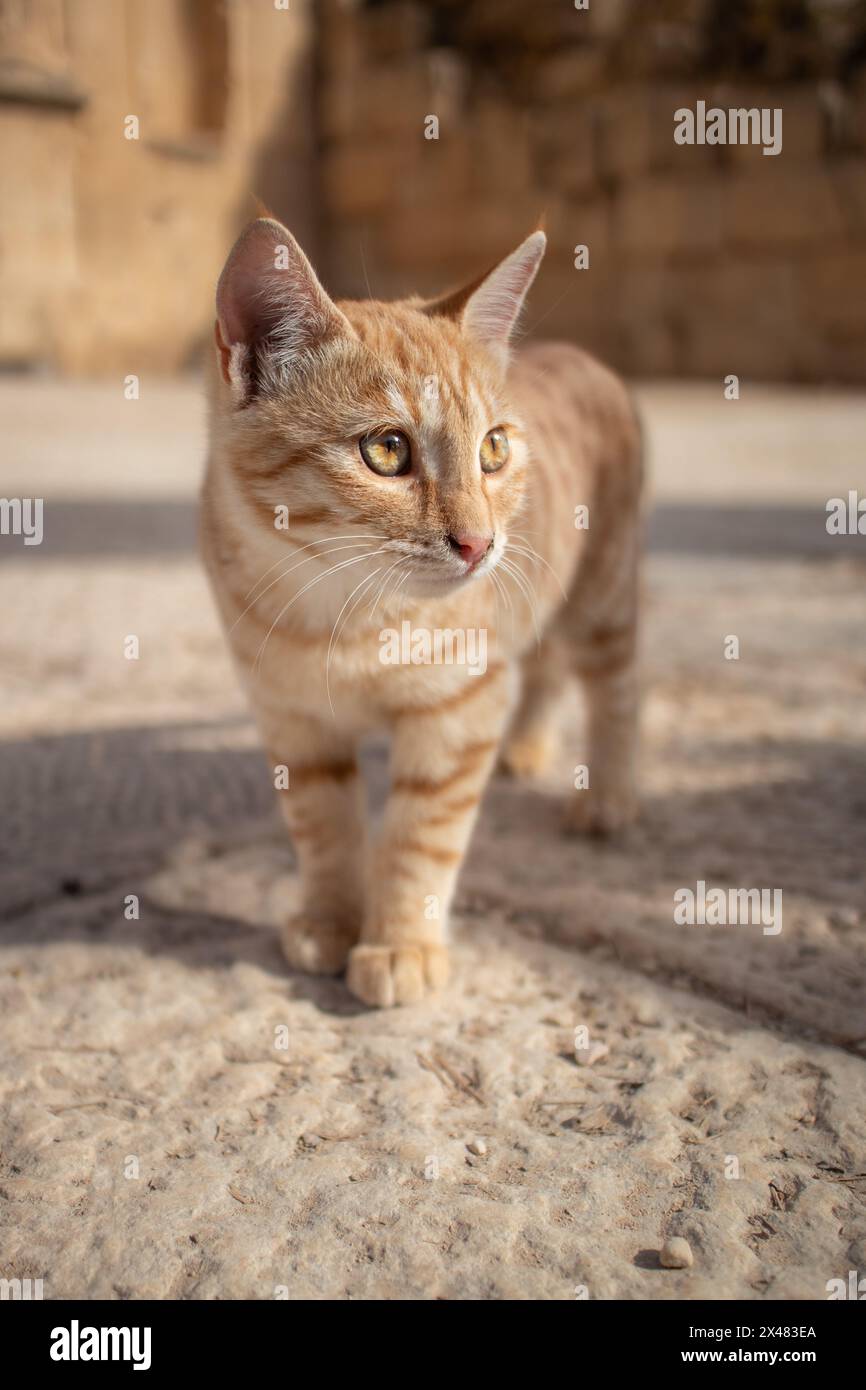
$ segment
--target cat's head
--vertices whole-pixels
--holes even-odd
[[[273,527],[277,509],[288,509],[290,536],[315,545],[358,535],[388,561],[400,562],[405,591],[435,596],[488,572],[502,555],[511,521],[522,502],[528,442],[506,392],[509,338],[545,250],[545,235],[538,230],[495,267],[462,290],[435,301],[333,301],[324,291],[303,251],[285,227],[264,217],[249,225],[233,248],[218,284],[216,340],[220,377],[220,438],[265,524]]]

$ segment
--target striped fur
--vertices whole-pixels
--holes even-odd
[[[574,346],[540,343],[509,358],[508,338],[543,249],[539,233],[467,290],[437,303],[330,302],[286,229],[263,219],[244,234],[221,279],[211,406],[211,449],[202,505],[202,552],[236,663],[247,687],[269,759],[290,772],[279,802],[298,855],[304,904],[282,938],[290,964],[313,971],[348,971],[349,986],[365,1003],[382,1006],[413,1001],[445,980],[447,920],[460,866],[497,753],[515,774],[543,773],[555,750],[556,710],[571,677],[580,676],[588,699],[590,787],[572,796],[568,812],[573,827],[598,833],[618,828],[634,814],[636,600],[641,469],[638,429],[624,388],[612,374]],[[416,630],[485,631],[486,667],[481,674],[456,665],[384,665],[380,634],[406,621]],[[391,735],[391,786],[380,831],[368,846],[356,752],[362,737],[381,728]],[[400,428],[412,442],[413,466],[407,477],[385,478],[370,471],[359,454],[359,438],[382,428]],[[482,473],[478,450],[486,432],[500,426],[510,437],[510,458],[500,473]],[[493,534],[493,548],[469,576],[446,537]],[[283,304],[271,253],[283,246],[291,262]],[[589,508],[589,529],[575,527],[576,506]],[[274,523],[288,507],[288,530]]]

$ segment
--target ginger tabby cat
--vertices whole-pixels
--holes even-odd
[[[554,754],[556,709],[574,674],[585,684],[589,740],[589,786],[571,793],[566,817],[575,829],[605,834],[633,817],[637,702],[635,652],[641,468],[639,432],[625,389],[615,376],[573,345],[537,343],[510,357],[509,339],[546,247],[537,231],[490,272],[441,301],[331,301],[290,232],[264,217],[249,225],[232,250],[217,287],[216,364],[211,395],[211,449],[202,502],[202,551],[237,666],[245,681],[270,763],[289,772],[279,800],[299,861],[302,907],[283,927],[284,954],[295,969],[346,974],[351,992],[372,1007],[414,1002],[447,979],[447,915],[485,786],[498,756],[515,775],[540,775]],[[382,728],[391,734],[391,780],[381,830],[369,848],[356,754],[361,738]],[[384,660],[386,633],[409,633],[401,661]],[[472,666],[465,654],[482,644],[486,658]]]

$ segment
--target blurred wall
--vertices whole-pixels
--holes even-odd
[[[388,0],[350,4],[329,0],[323,5],[321,120],[324,212],[331,282],[349,294],[431,291],[486,267],[543,219],[552,243],[525,322],[531,331],[575,338],[632,374],[718,375],[733,372],[787,380],[866,382],[866,88],[866,6],[862,0],[595,0],[583,11],[567,0]],[[783,108],[783,152],[772,158],[753,146],[675,145],[674,111],[703,99],[710,106]],[[590,269],[574,269],[574,246],[589,246]],[[425,117],[438,117],[438,139],[425,139]]]
[[[142,369],[171,370],[188,365],[212,322],[214,281],[240,223],[254,213],[253,195],[278,203],[307,239],[315,243],[310,75],[312,36],[311,10],[305,0],[292,0],[288,11],[259,0],[0,0],[0,366],[52,366],[66,371],[135,373]],[[138,139],[127,138],[130,115],[139,119]]]
[[[214,282],[229,246],[258,196],[294,229],[336,293],[395,295],[454,284],[491,264],[543,218],[552,244],[525,323],[529,331],[575,338],[629,373],[716,376],[730,372],[783,380],[866,382],[866,0],[594,0],[582,11],[570,0],[54,0],[0,0],[0,366],[49,367],[75,373],[178,369],[191,363],[211,330]],[[674,110],[701,101],[720,106],[783,108],[783,153],[766,158],[759,147],[675,145]],[[590,268],[574,269],[574,247],[589,246]],[[126,139],[130,115],[139,119],[138,139]]]

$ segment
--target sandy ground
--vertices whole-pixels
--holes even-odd
[[[7,381],[0,386],[6,437],[0,491],[45,498],[45,543],[0,536],[0,769],[3,871],[0,949],[0,1277],[43,1277],[46,1297],[530,1299],[615,1298],[826,1298],[826,1281],[866,1270],[866,647],[866,539],[826,536],[825,500],[866,484],[866,400],[858,396],[746,389],[740,402],[724,402],[719,388],[656,386],[641,390],[656,495],[646,576],[644,818],[619,845],[576,844],[559,836],[558,805],[582,750],[576,705],[556,777],[530,789],[498,778],[491,786],[457,901],[455,980],[441,1000],[385,1014],[363,1010],[340,983],[287,974],[273,928],[295,895],[293,859],[272,810],[269,772],[253,738],[191,546],[195,489],[203,448],[202,408],[196,385],[144,385],[140,402],[125,402],[121,388]],[[675,925],[672,894],[697,883],[783,890],[783,929]],[[686,1235],[695,1257],[690,1270],[661,1269],[657,1251],[670,1234]],[[572,1035],[580,1025],[609,1050],[591,1069],[576,1065]],[[367,764],[374,798],[385,781],[382,749],[372,748]],[[125,635],[140,637],[140,660],[123,659]],[[739,636],[740,660],[723,659],[727,635]],[[123,914],[129,894],[141,900],[138,921]]]

